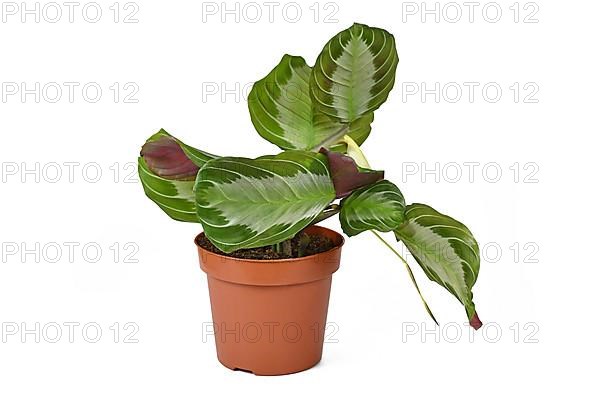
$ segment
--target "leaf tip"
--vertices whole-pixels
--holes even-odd
[[[178,142],[171,136],[157,136],[155,135],[146,142],[141,148],[140,155],[145,161],[152,172],[157,175],[164,178],[178,180],[190,180],[194,178],[199,169],[185,153]]]
[[[479,318],[477,313],[475,312],[471,318],[469,322],[470,326],[476,330],[477,330],[482,327],[483,324]]]

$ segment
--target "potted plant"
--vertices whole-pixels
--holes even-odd
[[[471,326],[477,330],[481,325],[473,301],[472,289],[478,275],[480,261],[478,243],[465,225],[427,205],[415,203],[407,205],[399,188],[384,178],[384,172],[372,169],[360,147],[370,134],[374,113],[385,101],[393,86],[398,59],[393,35],[382,29],[355,24],[328,40],[312,68],[301,57],[285,55],[273,70],[254,84],[248,99],[251,121],[260,135],[280,148],[281,152],[252,159],[231,156],[221,157],[190,147],[161,129],[143,145],[139,159],[139,173],[146,195],[174,220],[201,223],[204,232],[195,238],[202,269],[207,272],[218,357],[225,366],[264,375],[286,374],[309,368],[320,361],[332,274],[338,269],[343,238],[337,233],[315,224],[337,214],[343,231],[349,238],[369,230],[397,255],[406,268],[429,315],[435,318],[420,292],[408,263],[379,233],[393,232],[397,240],[403,242],[428,278],[443,286],[464,305]]]

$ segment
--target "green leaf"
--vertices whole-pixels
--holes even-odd
[[[206,153],[184,144],[161,129],[159,132],[149,138],[142,148],[141,155],[138,159],[138,171],[142,185],[147,196],[157,204],[167,215],[176,220],[188,222],[199,222],[196,214],[195,197],[193,192],[194,182],[197,172],[206,162],[216,156]]]
[[[396,51],[394,37],[385,30],[355,23],[353,26],[339,33],[328,42],[318,57],[312,72],[310,84],[311,93],[317,110],[332,117],[337,118],[343,122],[351,122],[379,108],[386,99],[394,84],[396,68],[398,63],[398,56]]]
[[[327,161],[323,155],[308,152],[291,150],[275,156],[266,156],[255,159],[232,157],[218,158],[209,162],[199,171],[196,183],[196,203],[197,213],[207,236],[215,246],[225,252],[231,252],[238,249],[258,247],[275,244],[292,237],[312,222],[329,204],[335,197],[335,190],[327,166]]]
[[[367,230],[376,230],[382,232],[388,232],[398,228],[404,220],[405,204],[404,198],[397,186],[387,180],[383,180],[369,186],[355,191],[341,202],[340,222],[343,230],[348,236],[353,236]]]
[[[347,134],[359,144],[364,143],[370,132],[370,125],[373,120],[373,114],[369,113],[349,125],[345,124],[322,113],[315,112],[310,94],[309,84],[311,69],[302,57],[288,55],[284,55],[278,65],[265,77],[254,84],[248,98],[248,104],[252,122],[258,132],[262,137],[285,150],[291,149],[310,150],[328,143],[329,139],[341,133]]]
[[[153,173],[147,165],[143,157],[138,157],[138,171],[145,194],[159,206],[167,215],[176,220],[188,222],[199,222],[196,214],[193,189],[194,181],[190,180],[171,180],[163,178]]]
[[[402,240],[429,278],[444,287],[458,299],[465,307],[471,325],[477,330],[481,325],[473,301],[472,289],[477,279],[480,265],[479,247],[472,234],[466,226],[450,217],[440,213],[427,205],[419,204],[411,204],[406,209],[406,222],[399,228],[395,230],[397,239]]]

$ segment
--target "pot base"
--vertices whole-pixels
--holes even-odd
[[[219,359],[219,362],[225,367],[233,371],[246,373],[251,374],[258,376],[276,376],[287,375],[301,372],[305,371],[314,367],[320,363],[320,359],[314,364],[302,369],[296,371],[284,373],[257,373],[253,371],[244,369],[242,368],[233,367],[226,365],[223,361]]]
[[[209,288],[218,360],[229,369],[249,371],[256,375],[279,375],[295,373],[311,368],[321,360],[331,281],[331,277],[325,279],[297,285],[271,286],[257,286],[233,284],[209,277]]]

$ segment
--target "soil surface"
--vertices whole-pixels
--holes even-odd
[[[298,258],[299,240],[298,236],[291,239],[292,257],[281,254],[274,251],[272,246],[267,246],[249,249],[242,249],[229,253],[222,252],[209,241],[203,233],[198,238],[197,243],[203,248],[207,250],[218,254],[236,258],[246,259],[267,260],[287,259],[291,258]],[[334,247],[334,242],[330,239],[321,235],[307,234],[310,240],[302,256],[308,256],[330,250]]]

